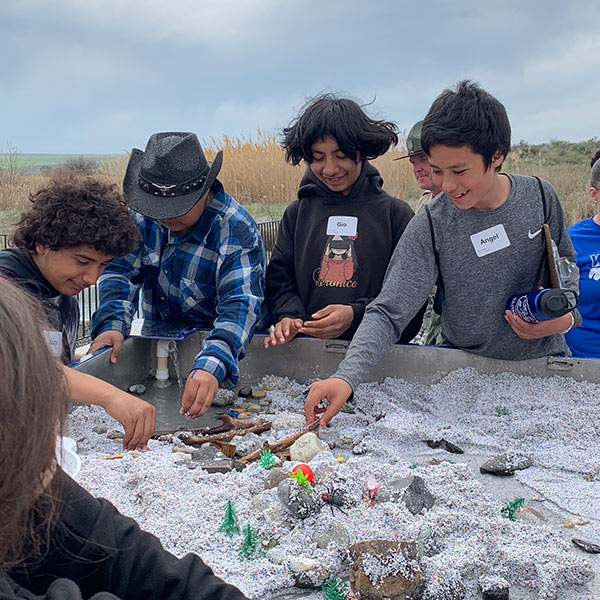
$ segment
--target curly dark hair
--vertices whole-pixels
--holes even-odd
[[[47,185],[30,195],[31,208],[22,214],[14,234],[14,244],[25,251],[34,252],[38,243],[55,250],[81,245],[91,246],[97,251],[110,256],[124,256],[133,250],[139,242],[140,235],[124,199],[116,185],[90,176],[82,177],[68,175],[55,178]]]
[[[356,163],[358,153],[363,160],[369,160],[384,154],[390,147],[398,143],[397,128],[396,124],[388,121],[371,119],[357,102],[351,99],[338,97],[330,92],[310,99],[298,116],[289,126],[283,129],[281,145],[286,154],[286,161],[296,166],[303,160],[309,164],[313,162],[312,147],[315,141],[331,136],[336,140],[341,151]]]

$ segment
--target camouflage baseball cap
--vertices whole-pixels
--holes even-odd
[[[408,154],[394,159],[395,160],[399,160],[404,158],[408,158],[414,156],[418,154],[424,153],[421,143],[421,134],[423,123],[423,119],[414,125],[410,130],[406,139],[406,143]]]

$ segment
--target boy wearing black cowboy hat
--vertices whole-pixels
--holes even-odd
[[[138,295],[141,287],[143,317],[152,320],[190,321],[213,329],[195,360],[187,380],[182,400],[182,413],[192,417],[200,416],[208,410],[221,384],[231,387],[239,380],[238,360],[243,354],[261,314],[264,291],[265,254],[258,229],[252,218],[223,188],[217,177],[222,164],[222,150],[211,164],[207,162],[197,136],[193,133],[168,132],[151,135],[145,150],[133,149],[124,180],[124,192],[142,236],[142,242],[132,253],[109,264],[99,282],[99,305],[92,322],[93,341],[90,351],[107,345],[112,346],[111,362],[116,362],[138,304]]]

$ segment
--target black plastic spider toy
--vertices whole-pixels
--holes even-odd
[[[347,515],[346,511],[343,510],[342,507],[345,503],[345,498],[344,493],[337,488],[332,488],[331,486],[327,488],[326,492],[322,494],[322,499],[325,503],[329,505],[333,516],[334,514],[334,508],[336,508],[345,515]]]

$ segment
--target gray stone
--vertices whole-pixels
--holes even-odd
[[[510,596],[510,590],[509,586],[496,585],[482,591],[482,596],[483,600],[509,600]]]
[[[261,437],[253,433],[249,433],[243,436],[236,436],[229,442],[237,447],[235,453],[238,456],[245,456],[263,447],[264,441]]]
[[[308,463],[313,458],[324,449],[324,445],[314,432],[308,432],[295,441],[290,448],[290,459],[293,461]]]
[[[600,554],[600,544],[592,542],[577,538],[573,538],[571,542],[582,550],[588,553],[596,554]]]
[[[288,555],[286,551],[282,548],[278,547],[275,547],[266,551],[265,557],[275,564],[286,564],[288,561]]]
[[[253,389],[251,395],[253,399],[260,399],[265,398],[267,394],[265,390],[259,389]]]
[[[352,453],[356,455],[362,455],[366,453],[368,448],[367,449],[367,445],[365,441],[361,441],[352,448]]]
[[[399,478],[387,483],[381,485],[376,494],[375,499],[375,503],[392,502],[398,502],[402,497],[406,489],[412,482],[415,477],[411,477]]]
[[[289,567],[292,572],[297,573],[305,573],[312,570],[316,566],[316,561],[312,558],[301,556],[292,556],[289,560]]]
[[[233,461],[223,455],[219,449],[212,447],[201,447],[201,448],[194,450],[191,456],[193,463],[201,468],[210,472],[229,472],[233,467]]]
[[[340,523],[332,522],[330,526],[325,531],[319,532],[317,531],[313,533],[312,542],[316,544],[318,548],[325,549],[330,543],[334,543],[336,547],[346,549],[349,547],[349,536],[345,528]]]
[[[251,502],[254,508],[258,511],[263,512],[270,507],[273,503],[273,498],[269,490],[265,490],[252,498]]]
[[[268,407],[271,403],[271,401],[266,398],[264,399],[259,400],[258,405],[261,407]]]
[[[143,384],[132,384],[128,389],[129,393],[141,395],[145,393],[146,391],[146,386]]]
[[[92,428],[92,431],[96,433],[101,435],[107,433],[108,429],[105,425],[97,425]]]
[[[434,527],[428,523],[424,523],[420,529],[417,538],[417,548],[419,556],[431,557],[436,555],[441,551],[443,543],[443,537],[439,529]]]
[[[246,398],[251,396],[252,394],[252,387],[250,386],[243,386],[238,392],[238,396]]]
[[[264,489],[271,489],[278,486],[280,482],[290,477],[290,473],[286,470],[276,467],[271,470],[265,480],[264,485]]]
[[[305,416],[294,413],[283,412],[276,416],[271,423],[271,427],[273,431],[292,429],[297,431],[306,428]]]
[[[231,405],[235,399],[235,395],[233,391],[227,390],[219,390],[217,394],[212,403],[213,406],[223,407]]]
[[[440,448],[450,453],[461,454],[465,452],[462,449],[456,445],[448,441],[443,438],[437,440],[426,440],[427,445],[431,448]]]
[[[251,404],[249,404],[246,410],[249,412],[256,413],[260,413],[262,410],[261,406],[259,404],[253,403]]]
[[[358,543],[350,546],[351,565],[349,573],[351,586],[354,593],[366,600],[417,600],[421,598],[425,585],[425,577],[418,560],[415,542],[378,540],[372,540]]]
[[[502,476],[512,476],[518,470],[523,470],[529,468],[533,463],[533,457],[514,452],[494,456],[484,463],[480,468],[480,472]]]
[[[112,430],[107,434],[107,438],[115,440],[116,439],[123,439],[124,437],[124,432],[117,430]]]
[[[414,476],[413,480],[404,493],[402,500],[409,511],[414,515],[419,514],[424,508],[431,509],[435,502],[435,498],[427,489],[424,480],[418,476]]]
[[[282,505],[289,514],[296,518],[303,519],[318,511],[318,506],[313,497],[314,492],[309,492],[307,488],[298,484],[296,480],[288,478],[280,482],[277,487],[277,491],[278,497]]]

